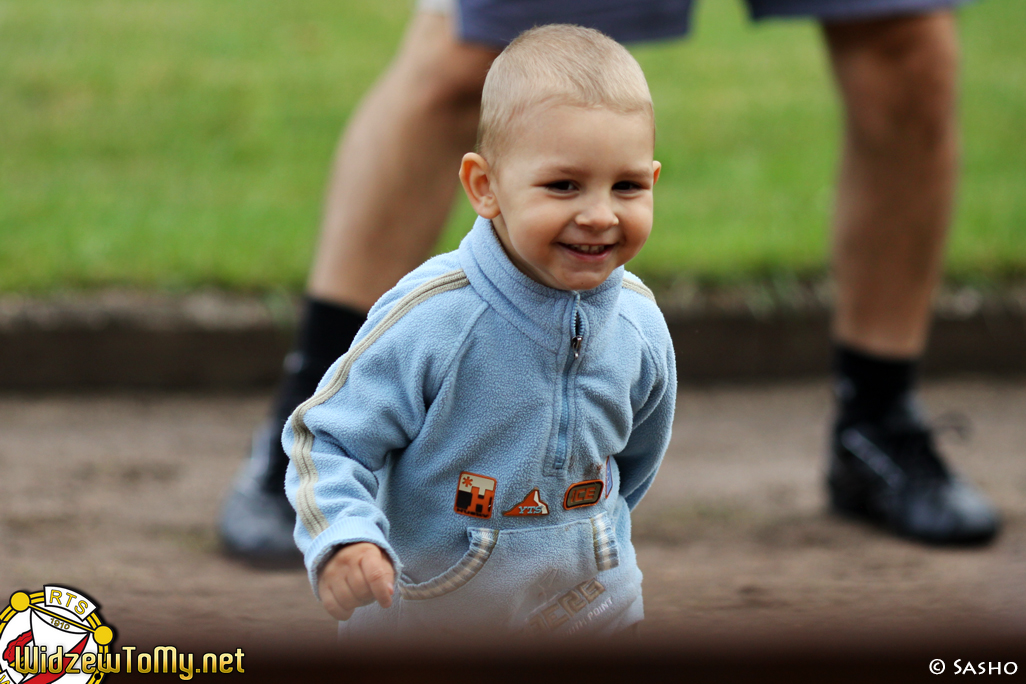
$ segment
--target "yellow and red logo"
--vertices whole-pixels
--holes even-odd
[[[8,607],[0,615],[0,684],[49,684],[58,680],[64,684],[98,684],[109,670],[110,645],[114,638],[114,631],[102,622],[97,604],[81,591],[58,585],[46,585],[42,591],[30,593],[20,591],[13,594]]]
[[[242,648],[237,648],[234,652],[197,654],[181,651],[171,645],[158,645],[150,652],[128,645],[120,646],[116,654],[112,644],[116,635],[110,626],[103,624],[96,602],[79,590],[60,585],[46,585],[42,591],[32,593],[19,591],[12,595],[8,606],[0,614],[0,684],[99,684],[110,673],[179,674],[181,680],[191,680],[195,673],[244,673]]]

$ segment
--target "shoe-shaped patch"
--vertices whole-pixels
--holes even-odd
[[[491,517],[497,481],[489,477],[468,472],[461,472],[459,477],[454,509],[456,513],[482,519],[487,519]]]
[[[595,504],[599,501],[604,485],[603,480],[590,480],[577,483],[570,486],[567,490],[564,499],[564,508],[568,510],[581,507],[591,506]]]
[[[514,506],[509,510],[503,513],[504,516],[543,516],[549,514],[548,506],[540,497],[539,489],[535,488],[519,503]]]

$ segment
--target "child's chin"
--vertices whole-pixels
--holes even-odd
[[[583,276],[578,275],[571,278],[565,278],[561,280],[561,289],[580,291],[593,289],[603,283],[609,277],[607,272],[602,274],[598,274]]]

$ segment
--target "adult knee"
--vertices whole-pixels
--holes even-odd
[[[958,53],[954,27],[950,16],[942,14],[903,18],[866,24],[832,42],[835,66],[846,104],[849,132],[856,142],[871,149],[890,150],[896,146],[929,149],[947,145],[952,139],[954,128]]]
[[[431,63],[423,63],[415,76],[420,97],[424,106],[432,110],[444,110],[460,112],[477,112],[480,106],[481,95],[484,81],[493,57],[485,59],[479,54],[467,54],[473,51],[460,46],[454,49],[448,49]]]
[[[459,42],[454,36],[448,19],[439,15],[417,17],[393,68],[395,77],[401,80],[401,86],[414,105],[426,113],[440,113],[476,116],[479,108],[481,93],[488,68],[498,52],[481,46]]]

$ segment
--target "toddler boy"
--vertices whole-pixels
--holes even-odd
[[[352,634],[384,636],[412,630],[437,635],[507,631],[616,633],[643,619],[641,579],[630,537],[630,511],[649,488],[669,440],[676,386],[672,347],[666,326],[649,290],[621,267],[638,253],[652,229],[652,191],[661,167],[653,158],[654,120],[651,99],[641,68],[622,46],[594,30],[556,24],[524,32],[495,60],[484,86],[478,152],[465,154],[459,174],[478,219],[456,252],[435,257],[416,269],[377,302],[349,351],[328,370],[315,395],[297,408],[285,429],[282,443],[291,459],[285,489],[298,514],[296,538],[321,602]]]

